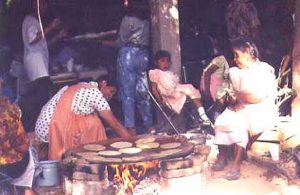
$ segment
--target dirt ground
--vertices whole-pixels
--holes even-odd
[[[224,178],[228,168],[223,171],[218,172],[214,172],[209,170],[205,172],[206,174],[206,184],[204,185],[203,194],[208,195],[216,195],[220,194],[225,195],[293,195],[300,194],[300,186],[295,184],[288,184],[288,182],[285,178],[278,176],[264,168],[258,166],[253,163],[248,161],[244,161],[241,168],[241,179],[234,181],[229,181]],[[217,155],[218,151],[216,147],[213,143],[213,137],[206,143],[211,146],[211,151],[208,158],[208,167],[213,163]]]

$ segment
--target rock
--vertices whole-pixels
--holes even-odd
[[[169,170],[180,169],[189,168],[193,166],[193,161],[190,159],[171,159],[173,160],[169,160],[161,161],[160,163],[160,167],[164,170]]]

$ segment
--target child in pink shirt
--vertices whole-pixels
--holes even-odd
[[[165,105],[169,108],[175,112],[179,114],[181,111],[186,101],[187,96],[192,99],[197,108],[200,117],[203,121],[203,125],[204,124],[210,125],[210,121],[206,114],[202,105],[201,100],[200,92],[196,89],[190,84],[179,84],[179,77],[171,71],[169,70],[171,63],[171,57],[169,51],[160,50],[156,52],[154,60],[155,63],[158,67],[158,69],[150,70],[149,73],[149,78],[152,83],[152,92],[158,103]]]

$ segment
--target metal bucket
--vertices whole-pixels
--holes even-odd
[[[47,160],[49,161],[41,161],[40,160],[39,165],[42,170],[41,172],[37,177],[37,182],[36,180],[37,185],[42,187],[51,186],[55,186],[60,184],[60,174],[59,165],[59,161],[51,160]]]
[[[188,131],[185,133],[179,135],[181,135],[185,137],[188,141],[192,143],[202,145],[200,144],[205,144],[206,142],[207,135],[203,133],[198,129],[193,129]]]

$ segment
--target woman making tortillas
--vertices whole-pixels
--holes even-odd
[[[130,135],[127,130],[118,120],[113,114],[107,101],[116,93],[116,88],[109,83],[106,77],[100,77],[97,82],[81,83],[70,86],[63,87],[43,108],[38,118],[35,128],[35,135],[43,142],[49,142],[49,159],[54,160],[59,160],[64,152],[69,149],[87,143],[99,141],[107,139],[104,127],[100,118],[105,120],[120,137],[129,137]]]

